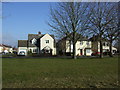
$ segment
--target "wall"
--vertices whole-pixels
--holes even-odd
[[[94,41],[93,43],[92,41],[92,49],[94,53],[94,49],[96,49],[98,53],[99,51],[100,53],[100,43],[98,41]],[[109,50],[109,46],[105,45],[105,47],[103,44],[103,53],[105,49],[106,50]],[[114,47],[112,47],[112,50],[116,50],[116,51],[118,50]],[[107,42],[105,42],[105,43],[109,43]],[[104,42],[103,42],[103,43],[104,43]]]
[[[45,34],[40,40],[40,48],[41,46],[40,50],[41,50],[45,47],[47,46],[51,48],[52,50],[52,55],[56,55],[56,48],[54,46],[54,40],[49,34]],[[49,40],[49,43],[46,43],[46,40]]]
[[[56,50],[57,54],[62,54],[62,52],[66,52],[66,40],[60,40],[57,44],[57,48],[56,46],[57,52]]]
[[[27,54],[27,47],[18,47],[18,56],[20,52],[20,51],[24,51],[26,56]]]
[[[4,52],[3,51],[3,47],[0,46],[0,53]]]
[[[92,51],[93,52],[98,52],[98,48],[99,44],[98,46],[98,41],[94,41],[93,43],[92,41],[92,47],[91,45]]]
[[[13,53],[13,48],[9,48],[9,52]]]
[[[91,41],[89,41],[89,44],[88,46],[87,43],[88,41],[77,41],[76,46],[76,55],[81,55],[80,49],[82,49],[82,55],[91,55],[92,52],[90,50],[90,53],[88,53],[86,52],[86,48],[91,48]],[[83,43],[81,46],[80,42],[84,42]]]
[[[85,49],[87,48],[91,48],[91,41],[89,41],[89,44],[89,45],[86,44],[88,41],[82,41],[83,43],[84,44],[80,45],[80,41],[77,41],[76,46],[76,55],[80,55],[79,56],[81,55],[80,49],[82,49],[82,55],[85,55],[85,51],[87,56],[88,55],[91,55],[92,51],[90,51],[90,54],[89,52],[88,54]],[[70,41],[66,40],[66,52],[72,52],[73,48],[73,45],[70,45]]]

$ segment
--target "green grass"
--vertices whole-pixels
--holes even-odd
[[[97,59],[83,58],[75,60],[69,59],[59,59],[53,58],[47,59],[42,58],[38,59],[39,58],[33,59],[23,59],[25,58],[17,59],[11,59],[5,58],[2,60],[3,64],[2,62],[3,69],[2,67],[3,73],[2,72],[3,79],[2,84],[3,82],[3,88],[87,88],[91,87],[104,88],[118,87],[119,86],[118,83],[118,59],[116,58],[111,58]]]

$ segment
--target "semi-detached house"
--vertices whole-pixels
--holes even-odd
[[[28,34],[28,40],[18,40],[18,54],[22,51],[26,52],[25,53],[26,56],[28,52],[35,53],[39,53],[37,54],[44,53],[48,53],[52,55],[56,55],[56,48],[54,35],[46,34],[41,34],[41,32],[38,32],[38,34]]]
[[[81,35],[80,34],[80,39],[78,39],[75,46],[76,46],[76,50],[75,51],[77,56],[83,56],[81,55],[90,56],[92,54],[91,47],[91,40],[90,42],[88,38]],[[64,54],[69,55],[73,53],[73,45],[71,39],[69,37],[66,37],[62,38],[62,39],[58,41],[57,46],[57,53],[59,53],[60,55],[60,53]]]
[[[43,54],[47,53],[51,55],[60,55],[61,53],[64,54],[68,55],[72,55],[73,51],[73,45],[71,39],[68,37],[64,37],[56,43],[54,36],[55,35],[45,34],[41,34],[40,32],[37,34],[28,34],[28,40],[18,40],[18,53],[19,55],[21,51],[25,51],[26,56],[29,51],[32,53],[38,53],[36,54],[45,53]],[[89,39],[87,37],[80,35],[79,34],[80,38],[81,39],[78,39],[75,46],[76,46],[76,50],[75,51],[77,56],[82,56],[82,55],[86,56],[90,56],[93,54],[91,53],[100,52],[100,45],[98,41],[98,36],[94,36]],[[105,52],[109,51],[109,44],[108,40],[104,39],[103,40],[103,52]],[[115,52],[118,50],[114,47],[112,47],[113,52]],[[57,47],[57,51],[56,49]]]

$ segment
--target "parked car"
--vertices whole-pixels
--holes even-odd
[[[100,52],[95,52],[90,55],[94,56],[99,56],[100,54]]]
[[[8,50],[4,50],[3,52],[4,54],[8,54],[10,52]]]
[[[110,55],[110,52],[103,52],[103,55]]]
[[[0,53],[3,55],[6,53],[4,52]]]
[[[24,56],[25,56],[25,52],[24,51],[20,51],[19,55]]]

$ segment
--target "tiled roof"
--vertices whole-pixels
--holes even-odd
[[[84,35],[78,34],[77,33],[76,37],[79,37],[78,41],[87,41],[88,39],[89,38],[82,36]],[[68,37],[70,36],[66,36],[64,37],[58,41],[58,42],[62,40],[72,40]],[[71,35],[70,33],[71,37],[73,36]]]
[[[5,47],[11,48],[13,47],[8,45],[2,44],[0,44],[0,46]]]
[[[18,40],[18,47],[27,47],[27,40]]]
[[[89,40],[94,41],[99,41],[100,39],[98,35],[94,35],[94,36],[89,39]],[[105,38],[102,38],[103,41],[109,41]]]
[[[39,45],[40,39],[39,41],[40,37],[44,36],[43,35],[39,34],[28,34],[28,47],[34,47],[39,46]],[[31,41],[34,37],[37,41],[37,44],[36,45],[31,43]]]

